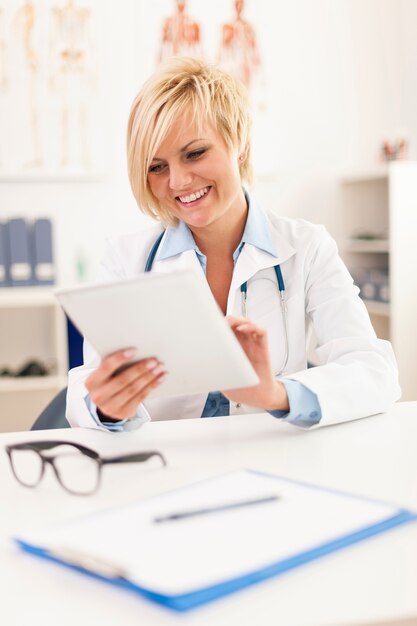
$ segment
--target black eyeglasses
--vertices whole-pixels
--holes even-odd
[[[5,446],[9,458],[13,474],[19,483],[26,487],[35,488],[42,479],[45,471],[45,467],[48,463],[53,469],[56,477],[61,486],[69,493],[77,495],[89,495],[97,491],[101,480],[101,471],[103,466],[109,464],[143,462],[155,456],[160,458],[165,467],[166,461],[162,454],[156,451],[149,451],[129,454],[112,457],[103,458],[95,451],[78,443],[59,441],[38,441]],[[66,447],[55,454],[49,454],[47,451],[57,447]]]

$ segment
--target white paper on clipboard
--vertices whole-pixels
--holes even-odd
[[[207,600],[206,590],[214,587],[217,597],[227,593],[230,582],[238,589],[283,572],[416,518],[415,514],[392,505],[248,470],[238,470],[122,507],[97,513],[44,530],[20,536],[18,540],[26,550],[33,545],[41,556],[51,556],[95,572],[109,579],[125,578],[139,590],[147,590],[158,595],[159,601],[184,610]],[[263,497],[278,495],[277,500],[189,517],[165,523],[155,523],[158,517]]]

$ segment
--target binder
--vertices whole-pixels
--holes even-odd
[[[417,519],[416,513],[397,506],[250,470],[238,470],[119,508],[78,518],[39,532],[31,532],[13,539],[26,552],[132,591],[178,612],[184,612],[278,575],[400,525]]]
[[[27,286],[33,284],[32,269],[32,256],[31,252],[29,227],[26,221],[22,218],[9,219],[8,225],[9,241],[10,277],[10,282],[11,286]]]
[[[38,285],[50,285],[55,283],[55,275],[53,258],[52,225],[50,220],[46,218],[41,218],[34,221],[32,233],[33,239],[33,271],[34,283]]]
[[[0,287],[6,287],[10,286],[9,273],[9,252],[8,233],[7,224],[0,222]]]

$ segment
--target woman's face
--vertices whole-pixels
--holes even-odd
[[[237,150],[230,151],[222,138],[214,129],[207,125],[201,128],[195,123],[189,123],[183,118],[174,123],[153,159],[148,174],[148,183],[153,194],[164,208],[191,228],[202,228],[216,224],[225,227],[241,217],[246,210],[246,204],[239,171],[239,155]]]

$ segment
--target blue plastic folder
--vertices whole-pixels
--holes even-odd
[[[31,247],[30,227],[27,221],[22,218],[13,218],[8,221],[7,226],[9,241],[9,274],[11,286],[26,286],[34,284],[33,273],[33,259]]]
[[[52,285],[55,281],[55,272],[53,256],[53,248],[52,223],[50,219],[46,218],[40,218],[34,221],[32,232],[33,244],[33,275],[34,283],[38,285]]]
[[[417,519],[417,514],[393,505],[249,470],[239,470],[200,482],[151,498],[56,525],[48,529],[19,536],[15,540],[23,550],[132,591],[174,610],[184,612],[292,569],[407,522]]]
[[[8,232],[8,227],[6,223],[0,222],[0,287],[8,287],[10,283],[9,270],[9,255]]]

